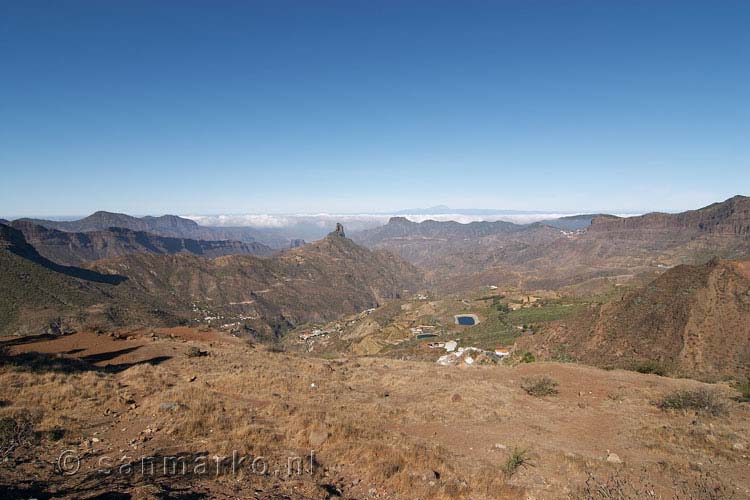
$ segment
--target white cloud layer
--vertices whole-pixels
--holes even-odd
[[[317,214],[274,214],[206,215],[185,215],[184,217],[193,220],[202,225],[211,226],[239,226],[261,228],[265,229],[293,227],[297,225],[316,225],[322,228],[328,228],[338,222],[354,230],[365,229],[379,226],[387,223],[394,214],[337,214],[319,213]],[[522,214],[480,215],[450,214],[403,214],[397,215],[415,222],[421,222],[426,220],[449,221],[455,221],[461,223],[468,223],[478,221],[505,221],[520,224],[525,224],[568,216],[577,214],[565,213],[529,213]],[[636,214],[618,214],[622,216],[630,216]]]

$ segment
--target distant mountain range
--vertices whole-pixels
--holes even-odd
[[[459,215],[484,216],[495,215],[518,215],[541,214],[547,213],[552,214],[555,212],[519,210],[479,209],[472,209],[474,208],[462,209],[452,208],[445,205],[439,205],[427,208],[419,208],[405,209],[394,212],[393,215],[450,215],[454,214]]]
[[[543,226],[563,230],[575,230],[587,228],[594,219],[601,217],[601,214],[579,215],[547,220],[530,224],[519,224],[503,221],[478,221],[466,223],[461,223],[453,221],[441,221],[427,220],[419,223],[411,221],[404,217],[392,217],[385,226],[358,232],[352,236],[355,240],[370,246],[379,246],[389,239],[400,238],[411,238],[415,237],[435,239],[456,240],[474,239],[490,236],[503,235],[538,230]]]
[[[231,324],[259,338],[272,338],[300,323],[308,321],[327,321],[371,307],[421,285],[421,274],[413,267],[389,254],[368,250],[335,233],[319,241],[267,258],[245,255],[233,255],[209,259],[187,254],[129,253],[120,257],[104,259],[79,267],[61,265],[41,255],[25,238],[21,231],[8,225],[0,225],[0,335],[12,333],[37,333],[53,325],[105,330],[113,327],[196,324],[214,321],[216,326]]]
[[[245,242],[226,240],[197,240],[185,238],[161,236],[143,231],[137,231],[121,227],[111,227],[107,229],[79,232],[61,231],[34,224],[28,221],[19,220],[9,224],[22,232],[27,242],[34,246],[42,255],[61,264],[72,265],[79,265],[85,262],[124,255],[131,253],[147,253],[164,254],[187,253],[207,257],[214,257],[237,254],[248,254],[266,256],[274,253],[271,248],[256,242]]]
[[[21,222],[27,222],[51,229],[69,232],[80,232],[101,231],[114,227],[146,232],[159,236],[200,240],[236,240],[246,242],[256,242],[252,228],[216,228],[201,226],[194,221],[173,215],[135,217],[124,214],[103,211],[99,211],[78,220],[64,221],[22,218],[16,221]]]
[[[384,226],[354,234],[353,239],[367,246],[391,251],[425,270],[436,285],[456,289],[472,288],[477,282],[519,284],[542,288],[555,288],[585,277],[643,272],[658,265],[670,266],[679,264],[702,263],[715,256],[726,258],[750,258],[750,198],[739,196],[699,209],[677,214],[654,213],[636,217],[621,218],[608,215],[581,215],[523,225],[501,222],[479,222],[467,224],[431,221],[415,223],[401,217],[393,218]]]

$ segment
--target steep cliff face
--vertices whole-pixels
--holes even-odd
[[[645,239],[662,233],[667,238],[679,240],[686,240],[704,234],[726,235],[736,237],[742,237],[750,239],[750,198],[742,196],[736,196],[723,202],[713,204],[703,208],[676,214],[654,213],[629,218],[601,217],[593,220],[592,224],[588,231],[592,234],[599,234],[623,238]]]
[[[209,258],[237,254],[270,255],[273,251],[264,245],[254,242],[248,243],[226,240],[196,240],[185,238],[164,237],[141,231],[136,231],[119,227],[87,232],[66,232],[48,228],[25,221],[15,221],[11,225],[22,232],[27,242],[34,246],[42,255],[61,264],[72,265],[79,265],[85,262],[101,259],[121,256],[131,253],[151,253],[162,254],[189,253]]]

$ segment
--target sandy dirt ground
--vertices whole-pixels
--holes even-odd
[[[370,357],[323,359],[262,349],[225,334],[184,328],[126,332],[113,336],[84,332],[57,338],[11,339],[0,373],[2,416],[24,411],[38,413],[36,424],[40,438],[2,465],[2,498],[525,498],[529,499],[602,498],[621,489],[623,498],[750,498],[750,405],[732,400],[736,394],[729,386],[556,363],[532,363],[515,367],[493,366],[451,367]],[[233,452],[264,459],[269,471],[205,472],[136,474],[132,470],[143,457],[184,456],[194,461],[206,456],[224,465]],[[654,403],[674,390],[707,388],[720,394],[727,411],[718,417],[699,412],[664,412]],[[526,378],[548,376],[558,383],[559,394],[533,398],[521,388]],[[67,476],[57,461],[62,451],[71,451],[81,467]],[[288,461],[299,459],[309,472],[289,474]],[[524,459],[515,467],[507,466],[514,453]],[[191,346],[206,354],[188,356]]]

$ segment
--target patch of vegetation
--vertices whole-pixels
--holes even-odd
[[[545,322],[553,321],[566,318],[579,311],[583,305],[575,303],[567,304],[549,303],[545,303],[537,307],[522,308],[508,313],[507,317],[510,322],[517,325]]]
[[[523,378],[521,386],[527,394],[536,397],[552,396],[558,394],[558,382],[546,376],[539,377],[531,377]]]
[[[508,314],[511,311],[508,305],[504,303],[498,303],[493,307],[499,312],[504,314]]]
[[[737,381],[733,386],[742,394],[736,398],[736,401],[746,403],[750,402],[750,378],[743,381]]]
[[[273,353],[281,353],[286,352],[286,348],[280,343],[273,343],[268,347],[267,351]]]
[[[208,355],[208,352],[200,350],[198,347],[194,346],[189,348],[186,354],[189,358],[203,357]]]
[[[532,363],[536,361],[535,356],[530,352],[525,352],[522,356],[520,360],[520,363]]]
[[[669,370],[663,365],[656,361],[652,360],[648,360],[640,363],[634,366],[633,370],[643,374],[652,374],[660,376],[668,376]]]
[[[567,344],[561,344],[556,346],[550,357],[551,360],[562,363],[574,363],[578,361],[577,358],[567,352],[568,346]]]
[[[21,412],[10,415],[0,418],[0,459],[4,460],[12,456],[17,449],[29,446],[36,442],[36,434],[35,430],[40,418],[28,412]]]
[[[666,395],[658,402],[657,406],[663,410],[690,410],[714,416],[720,416],[726,413],[726,407],[719,394],[714,390],[701,388],[699,389],[679,390]]]
[[[517,472],[518,469],[522,467],[533,466],[528,455],[527,451],[518,448],[514,448],[504,465],[503,470],[508,477],[510,477]]]
[[[468,328],[462,332],[458,338],[462,345],[469,345],[488,350],[493,350],[499,345],[512,345],[521,333],[507,323],[501,316],[490,316],[477,325]]]

